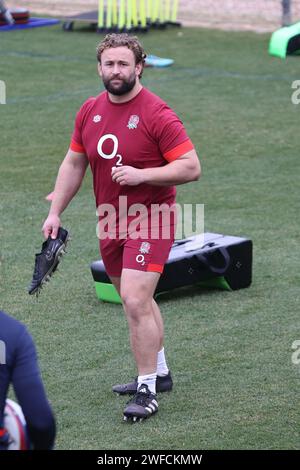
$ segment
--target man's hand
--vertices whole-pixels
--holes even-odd
[[[54,240],[53,238],[55,233],[53,225],[51,225],[51,220],[47,222],[50,218],[49,216],[45,223],[45,224],[49,231],[52,227],[51,237],[48,237],[46,241],[43,242],[41,252],[35,255],[35,263],[32,280],[28,289],[28,293],[31,295],[35,294],[38,296],[40,291],[45,283],[49,281],[51,276],[56,270],[60,262],[61,256],[66,253],[65,249],[69,239],[69,232],[60,226]]]
[[[143,173],[143,169],[138,169],[131,166],[121,166],[119,167],[113,167],[112,170],[112,180],[122,186],[125,185],[135,186],[140,184],[144,182]]]
[[[58,216],[54,215],[49,215],[45,221],[42,230],[45,239],[47,239],[49,235],[50,235],[52,239],[56,239],[57,237],[58,230],[61,224],[60,218]]]

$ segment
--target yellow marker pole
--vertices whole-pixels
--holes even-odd
[[[176,23],[177,19],[178,5],[178,0],[173,0],[172,12],[171,17],[171,21],[175,23]]]
[[[151,22],[152,14],[152,4],[153,0],[146,0],[146,16],[149,22],[150,20]]]
[[[131,30],[132,18],[132,2],[131,0],[127,0],[127,13],[126,24],[126,28],[129,32]]]
[[[165,17],[166,21],[170,21],[171,19],[171,1],[169,0],[165,0]]]
[[[147,24],[146,16],[145,5],[145,0],[140,0],[139,5],[139,15],[140,23],[142,28],[146,28]]]
[[[165,17],[164,13],[164,8],[163,1],[161,0],[159,3],[159,14],[158,16],[160,24],[161,25],[165,24],[164,23]]]
[[[112,23],[115,28],[118,24],[118,9],[117,0],[113,0],[112,9]]]
[[[150,15],[151,23],[155,22],[154,21],[154,2],[157,0],[151,0],[150,3]]]
[[[136,0],[132,0],[132,22],[134,27],[137,27],[138,25],[137,7],[137,3]]]
[[[159,6],[160,0],[153,0],[154,2],[152,9],[152,21],[156,23],[159,18]]]
[[[106,17],[106,27],[107,29],[111,29],[112,25],[112,0],[107,0]]]
[[[104,27],[104,0],[98,0],[98,27],[99,29],[103,29]]]
[[[118,25],[118,29],[120,30],[124,29],[126,24],[125,13],[125,0],[119,0],[119,12]]]

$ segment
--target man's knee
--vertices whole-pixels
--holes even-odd
[[[152,299],[146,299],[141,296],[131,293],[121,292],[121,296],[124,308],[127,315],[132,320],[138,322],[143,317],[147,315],[152,314]]]

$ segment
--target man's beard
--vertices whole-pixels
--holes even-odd
[[[113,95],[121,96],[131,91],[134,87],[136,83],[136,77],[134,73],[132,76],[127,79],[123,79],[115,77],[116,78],[110,78],[110,79],[102,77],[103,83],[107,91]],[[111,82],[114,80],[119,80],[123,83],[117,86],[114,86]]]

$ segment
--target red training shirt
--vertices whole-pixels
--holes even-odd
[[[143,204],[148,208],[153,204],[159,204],[166,203],[171,206],[175,201],[176,190],[174,186],[163,187],[146,184],[142,184],[135,186],[121,186],[117,183],[112,181],[111,174],[112,166],[127,165],[137,168],[147,168],[164,166],[194,148],[180,120],[171,108],[162,100],[146,88],[142,88],[138,95],[126,103],[112,103],[106,90],[96,97],[89,98],[82,106],[76,116],[75,126],[70,147],[75,152],[85,153],[89,161],[93,176],[93,184],[97,207],[101,204],[111,203],[117,210],[120,196],[127,196],[128,206],[137,203]]]

